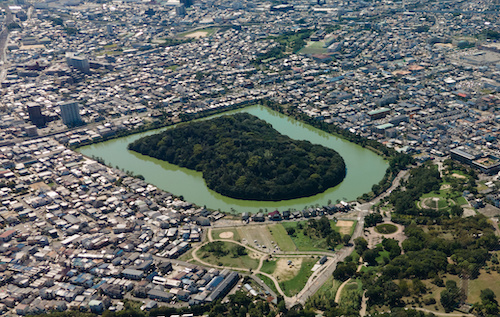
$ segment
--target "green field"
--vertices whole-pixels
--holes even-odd
[[[298,54],[322,54],[327,53],[327,49],[322,47],[323,46],[325,42],[323,41],[309,41],[302,49],[298,51]]]
[[[274,240],[279,247],[282,251],[296,251],[296,247],[293,240],[292,239],[287,233],[285,229],[282,224],[277,224],[275,225],[271,225],[267,226]]]
[[[275,270],[277,265],[276,261],[272,260],[267,260],[269,261],[264,261],[262,266],[260,270],[261,271],[268,274],[273,274]]]
[[[221,256],[205,250],[206,245],[197,252],[197,254],[201,260],[217,266],[224,266],[236,268],[242,268],[255,269],[258,267],[259,261],[258,259],[250,257],[249,255],[240,255],[236,257],[230,252],[228,254]],[[237,245],[233,243],[229,242],[222,242],[223,250],[228,251]],[[247,248],[247,252],[250,252]]]
[[[301,266],[300,270],[296,276],[291,279],[286,281],[280,282],[280,286],[284,293],[288,296],[293,296],[297,294],[301,290],[302,290],[311,274],[313,273],[311,270],[314,265],[317,261],[316,259],[304,259]]]

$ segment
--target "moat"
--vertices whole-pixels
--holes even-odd
[[[106,164],[144,176],[146,181],[164,190],[183,197],[190,202],[213,209],[218,209],[228,212],[256,212],[262,208],[282,210],[292,208],[300,209],[310,205],[326,205],[330,199],[333,203],[337,200],[352,200],[366,192],[370,191],[372,186],[381,180],[388,165],[381,157],[369,150],[324,132],[262,106],[252,106],[227,112],[223,114],[246,112],[268,122],[279,132],[297,140],[305,140],[331,148],[338,152],[345,161],[347,172],[346,176],[342,183],[319,194],[302,198],[278,201],[252,201],[229,198],[208,189],[201,173],[184,168],[127,150],[128,144],[144,136],[154,134],[168,128],[159,129],[91,145],[77,150],[88,157],[94,156],[102,158]]]

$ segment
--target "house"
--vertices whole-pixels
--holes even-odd
[[[282,214],[283,218],[288,220],[289,218],[290,220],[290,216],[291,214],[289,210],[286,210],[282,212]]]
[[[281,218],[281,213],[280,215],[279,211],[275,210],[275,211],[268,213],[268,218],[273,221],[279,221],[283,218]]]
[[[162,274],[166,274],[171,271],[172,271],[172,266],[171,262],[163,262],[159,264],[157,268]]]
[[[89,303],[89,308],[92,313],[101,314],[104,310],[104,305],[102,301],[98,300],[91,300]]]
[[[139,270],[127,268],[128,269],[124,269],[121,274],[123,277],[127,279],[138,280],[142,279],[144,272]]]
[[[177,298],[182,301],[188,301],[189,299],[189,294],[190,296],[189,292],[182,290],[177,293]]]
[[[169,293],[160,290],[154,289],[152,289],[147,293],[149,298],[153,300],[157,300],[165,302],[167,302],[171,301],[174,296],[173,294]]]
[[[263,213],[260,212],[255,215],[254,214],[253,221],[256,222],[263,222],[265,221],[265,217],[264,217]]]
[[[7,230],[0,235],[0,241],[5,242],[7,242],[15,236],[16,232],[16,230],[14,229],[9,229],[11,230]]]
[[[250,216],[251,215],[247,212],[244,212],[242,215],[242,221],[246,221],[249,220]]]

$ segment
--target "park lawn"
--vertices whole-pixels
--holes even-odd
[[[435,307],[436,305],[438,308],[437,312],[444,313],[445,311],[440,302],[440,294],[446,287],[439,287],[432,283],[432,279],[422,280],[427,288],[427,294],[423,297],[428,298],[433,298],[436,300],[436,304],[425,307],[436,312]],[[460,287],[460,279],[457,275],[446,274],[441,276],[445,284],[447,280],[452,280],[456,282],[458,287]],[[406,299],[413,298],[411,297],[403,297]],[[399,283],[395,280],[394,282]]]
[[[230,251],[227,255],[221,256],[217,256],[211,252],[205,251],[200,249],[197,255],[201,260],[217,266],[225,266],[235,268],[239,268],[256,269],[258,266],[260,260],[255,257],[251,257],[249,254],[253,254],[251,250],[247,249],[248,254],[242,256],[234,257]],[[223,242],[223,249],[229,250],[233,247],[238,245],[230,242]]]
[[[429,193],[423,194],[420,199],[421,200],[425,198],[434,197],[440,198],[442,199],[446,199],[446,193],[450,192],[450,190],[448,189],[443,189],[445,190],[440,190],[436,192],[437,191],[433,191]]]
[[[491,270],[489,274],[483,269],[481,269],[478,278],[473,280],[469,280],[468,289],[469,289],[468,294],[467,302],[472,304],[480,301],[480,293],[482,289],[490,288],[495,294],[497,298],[500,298],[500,275],[498,272]]]
[[[384,250],[379,252],[379,255],[376,259],[376,260],[379,265],[384,264],[384,262],[383,258],[385,257],[389,258],[389,254],[390,254],[388,251]]]
[[[275,285],[273,281],[268,277],[262,274],[257,274],[256,276],[262,280],[266,285],[270,287],[273,292],[278,296],[279,294],[278,290],[277,290]]]
[[[212,239],[223,239],[223,238],[220,237],[220,234],[226,232],[231,232],[233,233],[233,237],[229,238],[227,238],[227,240],[231,240],[240,242],[241,240],[240,236],[237,230],[233,228],[225,228],[221,229],[214,229],[211,231],[212,235]],[[226,239],[226,238],[224,239],[225,241]]]
[[[304,258],[302,262],[301,267],[299,271],[296,276],[291,279],[286,281],[280,282],[280,286],[286,296],[293,296],[297,294],[303,289],[309,278],[313,273],[311,270],[314,265],[317,261],[316,259],[308,259]]]
[[[260,270],[261,271],[268,274],[273,274],[276,268],[277,264],[275,260],[267,260],[269,261],[264,261],[262,266]]]
[[[274,240],[274,241],[279,247],[282,251],[296,251],[297,249],[292,239],[288,234],[282,224],[278,224],[274,225],[271,225],[267,226]]]

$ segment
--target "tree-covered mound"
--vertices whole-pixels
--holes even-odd
[[[321,192],[340,183],[346,175],[345,164],[341,156],[334,150],[305,141],[294,140],[277,132],[266,122],[246,112],[178,126],[155,135],[144,137],[128,145],[130,150],[174,164],[201,172],[209,188],[223,195],[239,199],[256,200],[282,200],[310,196]]]

